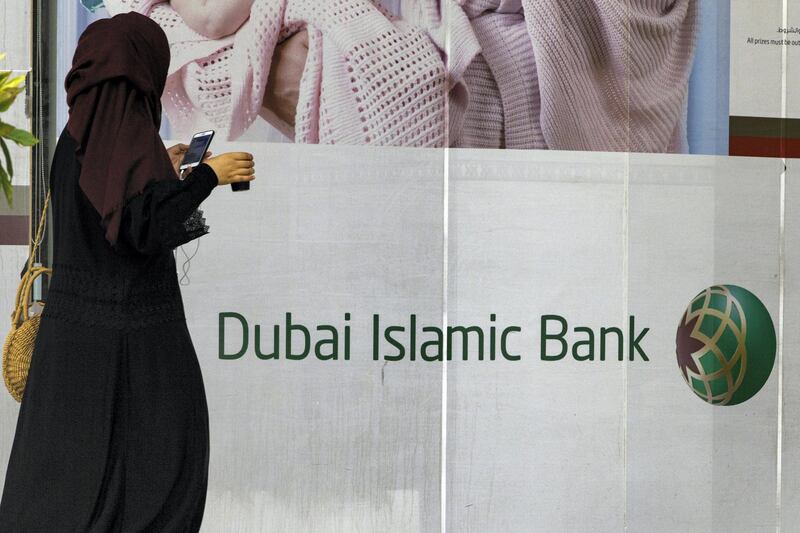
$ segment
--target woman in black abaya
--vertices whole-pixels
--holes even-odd
[[[179,158],[183,146],[166,151],[158,135],[161,113],[160,99],[169,66],[168,41],[157,23],[131,12],[91,24],[81,37],[66,84],[70,116],[56,148],[50,175],[54,229],[53,275],[19,415],[0,506],[0,530],[14,532],[198,532],[206,496],[209,451],[208,414],[201,372],[185,320],[172,249],[208,232],[197,208],[217,185],[254,180],[252,155],[234,152],[208,159],[181,181],[170,158]]]

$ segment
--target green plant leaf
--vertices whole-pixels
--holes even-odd
[[[13,188],[9,177],[4,168],[0,164],[0,188],[2,188],[9,206],[13,206]]]
[[[4,85],[5,80],[9,78],[9,77],[12,73],[12,71],[4,70],[0,70],[0,86]]]
[[[38,139],[28,132],[17,128],[11,127],[10,131],[0,131],[0,136],[4,137],[13,141],[17,144],[23,146],[32,146],[38,143]]]
[[[9,139],[22,146],[32,146],[38,143],[40,141],[30,133],[20,129],[18,129],[11,125],[0,121],[0,136]]]
[[[9,178],[13,178],[14,174],[13,168],[13,164],[7,144],[4,139],[0,136],[0,148],[4,155],[6,163],[7,173],[9,176]]]
[[[0,60],[1,60],[5,59],[6,55],[6,53],[4,52],[0,52]]]
[[[7,111],[18,95],[25,89],[21,87],[9,87],[7,88],[0,88],[0,112]]]
[[[22,74],[13,78],[9,78],[11,71],[4,71],[8,73],[8,75],[4,77],[0,83],[0,89],[15,88],[19,88],[23,86],[25,82],[26,78],[26,74]]]

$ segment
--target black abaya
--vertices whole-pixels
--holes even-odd
[[[0,506],[0,530],[14,532],[197,532],[202,519],[206,494],[209,451],[208,413],[201,371],[185,320],[172,248],[207,232],[196,209],[218,183],[212,168],[202,164],[183,181],[172,179],[153,182],[125,205],[118,241],[113,248],[105,238],[99,215],[78,185],[80,166],[75,156],[76,141],[64,130],[59,140],[51,170],[52,207],[54,226],[53,275],[19,415]]]

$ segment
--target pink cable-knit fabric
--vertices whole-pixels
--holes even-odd
[[[210,40],[190,29],[168,3],[161,0],[104,0],[111,15],[126,11],[136,11],[149,16],[163,27],[171,44],[172,60],[163,103],[175,134],[184,137],[197,130],[212,126],[229,141],[238,138],[262,112],[262,102],[274,48],[279,41],[304,26],[309,30],[309,51],[301,82],[295,129],[295,142],[425,146],[443,146],[446,138],[445,110],[448,86],[443,61],[436,47],[423,30],[401,20],[394,20],[368,0],[254,0],[249,18],[235,34],[218,40]]]
[[[539,120],[540,98],[535,61],[530,37],[527,31],[521,0],[472,0],[463,3],[463,9],[468,17],[481,48],[480,54],[476,55],[465,72],[465,81],[469,94],[469,101],[460,135],[453,139],[456,146],[522,149],[545,149],[547,145]]]
[[[462,132],[454,144],[463,146],[520,147],[602,151],[687,152],[686,123],[689,78],[693,62],[697,27],[697,0],[458,0],[472,24],[482,50],[471,58],[465,73],[468,99]]]

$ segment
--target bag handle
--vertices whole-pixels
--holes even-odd
[[[33,241],[31,249],[29,253],[28,267],[28,271],[30,271],[32,267],[34,258],[40,246],[45,227],[51,192],[48,190],[47,196],[46,196],[39,222],[36,235]]]
[[[12,315],[12,324],[17,328],[23,320],[28,318],[29,314],[29,307],[31,290],[36,279],[44,274],[50,276],[53,270],[44,266],[33,267],[33,261],[40,246],[45,227],[50,198],[50,191],[48,191],[43,207],[38,226],[36,235],[30,248],[27,269],[18,288],[15,300],[15,309]]]
[[[43,275],[48,275],[49,277],[52,273],[52,269],[45,267],[35,267],[28,278],[24,294],[22,309],[22,317],[26,320],[29,316],[29,308],[31,301],[31,293],[36,279]]]
[[[32,271],[28,271],[19,286],[17,291],[15,307],[11,317],[13,327],[19,327],[23,321],[29,317],[30,296],[35,280],[42,275],[52,276],[52,269],[45,267],[34,267]]]

